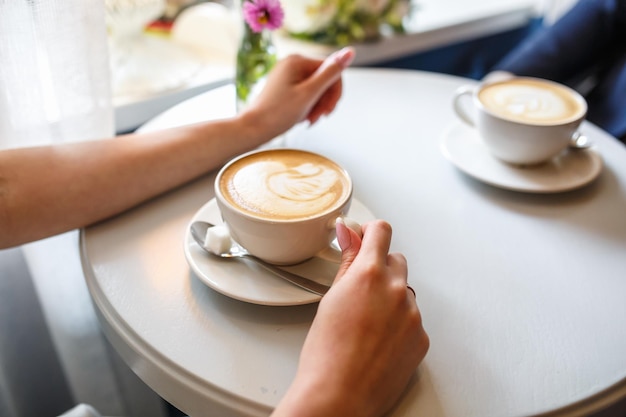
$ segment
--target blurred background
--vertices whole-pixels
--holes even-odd
[[[0,2],[0,146],[8,147],[110,136],[130,131],[180,101],[232,81],[242,24],[238,2],[187,0],[33,0],[26,2]],[[0,417],[55,417],[79,403],[89,403],[106,416],[177,417],[180,413],[141,382],[115,352],[103,336],[82,275],[78,232],[72,232],[21,247],[0,251]],[[321,58],[348,43],[357,49],[356,66],[407,68],[438,72],[479,79],[510,49],[539,27],[549,25],[573,4],[573,0],[370,0],[335,0],[350,3],[370,20],[339,16],[340,6],[305,14],[315,2],[304,0],[282,0],[283,6],[289,11],[283,28],[273,36],[279,56],[295,52]],[[349,23],[349,29],[336,30],[340,18]],[[6,138],[22,137],[18,144]]]
[[[372,66],[415,69],[433,71],[479,79],[509,50],[532,31],[545,24],[549,24],[571,6],[574,0],[520,0],[471,2],[454,0],[338,0],[323,2],[312,0],[290,0],[281,2],[287,14],[282,29],[273,34],[279,56],[294,52],[322,58],[345,44],[355,45],[357,50],[356,66]],[[238,1],[174,0],[105,0],[113,69],[112,76],[117,132],[131,131],[150,117],[182,99],[230,81],[234,73],[234,63],[242,26]],[[348,16],[343,4],[356,4]],[[320,3],[333,6],[318,7]]]

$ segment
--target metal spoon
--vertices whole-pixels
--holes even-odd
[[[265,269],[295,285],[318,295],[323,296],[330,288],[329,286],[322,284],[279,268],[260,259],[248,253],[238,245],[232,245],[228,252],[220,253],[215,253],[205,248],[205,239],[208,228],[215,226],[211,223],[200,221],[195,221],[190,228],[192,237],[195,241],[203,250],[211,255],[222,258],[231,259],[249,259]]]

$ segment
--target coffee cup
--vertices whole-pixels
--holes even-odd
[[[307,151],[295,149],[279,148],[252,151],[235,158],[222,167],[215,180],[215,194],[218,207],[233,240],[255,256],[273,264],[284,265],[300,263],[321,253],[335,250],[331,243],[335,237],[335,225],[337,218],[346,216],[352,200],[353,184],[348,172],[338,164],[322,155]],[[352,222],[346,218],[347,224]]]
[[[476,129],[487,149],[496,157],[508,163],[519,165],[530,165],[542,163],[558,155],[570,145],[587,112],[587,104],[584,98],[573,89],[552,81],[537,78],[512,76],[508,78],[492,82],[485,82],[477,86],[462,86],[454,94],[453,107],[458,117],[468,125]]]

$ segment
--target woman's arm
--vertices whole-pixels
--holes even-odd
[[[313,122],[332,111],[341,95],[341,71],[351,62],[354,52],[345,48],[323,62],[293,55],[279,63],[270,76],[265,89],[256,102],[244,113],[231,119],[208,122],[157,132],[125,135],[117,138],[50,146],[23,148],[0,151],[0,248],[9,247],[87,225],[118,213],[217,168],[231,157],[256,147],[282,133],[298,122],[306,120]]]

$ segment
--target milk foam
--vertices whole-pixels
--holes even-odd
[[[580,113],[580,106],[567,90],[563,88],[530,81],[518,81],[498,83],[483,89],[480,94],[480,99],[485,106],[493,112],[505,118],[523,122],[540,123],[548,123],[566,120]]]
[[[228,186],[228,193],[233,202],[245,210],[260,216],[281,219],[308,217],[321,213],[333,207],[337,201],[341,200],[346,189],[343,176],[336,170],[322,164],[306,162],[293,166],[289,166],[281,161],[265,160],[259,160],[240,167],[230,180]]]

